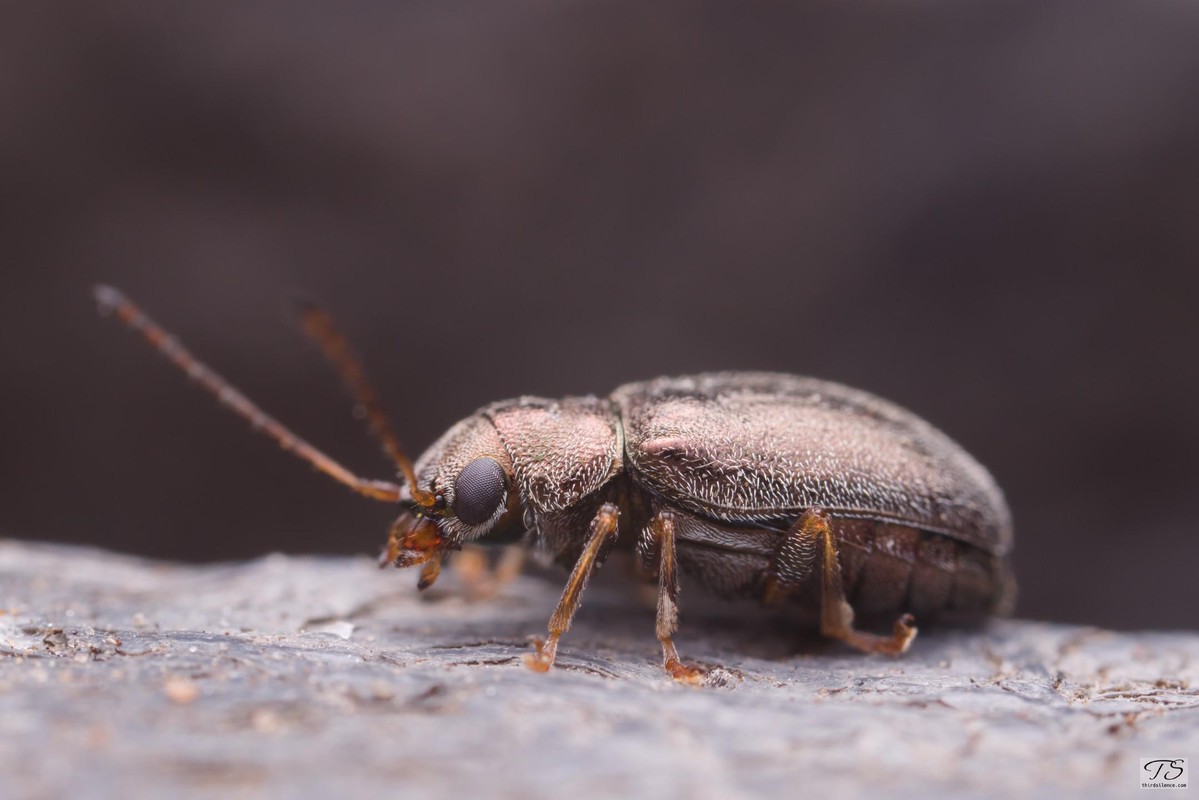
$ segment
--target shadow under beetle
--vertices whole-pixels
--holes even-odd
[[[1002,494],[987,471],[948,437],[906,410],[859,390],[816,379],[765,373],[715,373],[626,384],[607,397],[523,398],[490,404],[451,428],[413,464],[405,457],[357,358],[328,315],[311,305],[302,310],[303,325],[337,368],[398,471],[401,484],[360,478],[285,428],[197,359],[112,287],[95,289],[100,307],[134,329],[198,383],[285,448],[360,494],[401,506],[380,563],[421,567],[418,588],[432,586],[446,557],[469,543],[521,539],[571,572],[544,639],[525,663],[537,671],[549,670],[591,574],[614,546],[634,549],[644,569],[658,580],[657,629],[666,670],[676,679],[696,683],[703,672],[681,663],[672,639],[678,625],[679,574],[721,597],[791,607],[829,636],[864,651],[901,655],[915,636],[914,618],[970,620],[1011,611],[1015,587],[1007,559],[1012,545],[1011,519]],[[854,622],[893,624],[889,636],[858,630]]]

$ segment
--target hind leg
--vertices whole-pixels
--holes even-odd
[[[854,611],[846,600],[836,541],[827,517],[822,510],[813,508],[805,512],[790,529],[775,555],[762,599],[769,604],[777,604],[818,566],[821,584],[821,633],[825,636],[841,640],[858,650],[897,656],[906,651],[917,632],[912,614],[904,614],[896,621],[891,636],[882,636],[860,631],[853,627]]]

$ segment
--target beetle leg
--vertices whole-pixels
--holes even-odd
[[[536,653],[525,656],[524,663],[528,668],[541,672],[548,671],[554,661],[559,639],[569,628],[573,617],[580,603],[582,593],[591,574],[598,562],[604,544],[609,537],[614,537],[618,530],[619,510],[613,503],[604,503],[592,521],[589,538],[571,573],[561,598],[549,622],[546,641],[536,640]]]
[[[895,622],[891,636],[882,636],[856,630],[853,626],[854,611],[846,600],[836,541],[825,513],[819,509],[808,509],[790,530],[775,560],[777,565],[767,585],[765,597],[769,601],[776,601],[798,581],[791,580],[796,575],[804,576],[810,570],[814,554],[819,553],[821,557],[821,632],[824,636],[839,639],[862,652],[876,652],[896,656],[904,653],[917,633],[912,614],[905,613]],[[797,564],[789,554],[801,557]]]
[[[441,572],[442,556],[439,552],[429,558],[424,564],[420,573],[417,585],[418,590],[423,591],[433,585],[436,581]]]
[[[682,664],[672,638],[678,627],[678,616],[677,599],[679,587],[675,541],[675,521],[673,513],[663,510],[658,512],[650,522],[650,539],[657,552],[658,593],[657,602],[656,634],[662,646],[664,668],[675,680],[686,683],[698,684],[705,674],[703,670]]]
[[[875,652],[896,656],[906,651],[917,631],[913,624],[915,618],[909,613],[905,613],[895,622],[891,636],[886,637],[859,631],[853,628],[854,611],[845,598],[843,581],[836,544],[826,517],[819,510],[811,510],[804,515],[819,521],[813,526],[818,528],[821,541],[822,561],[821,628],[822,635],[839,639],[864,652]]]
[[[827,522],[819,510],[809,510],[790,528],[772,558],[761,600],[766,605],[777,606],[811,574],[819,551],[822,528],[827,529]]]
[[[515,545],[508,546],[503,549],[494,568],[489,566],[487,552],[483,547],[468,545],[452,559],[450,565],[455,574],[464,585],[467,599],[471,601],[478,601],[493,597],[505,586],[520,575],[525,559],[526,551],[523,547]]]

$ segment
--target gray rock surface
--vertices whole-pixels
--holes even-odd
[[[834,643],[795,639],[776,622],[740,607],[697,606],[684,590],[679,646],[687,659],[714,667],[708,687],[675,685],[660,672],[651,614],[610,563],[588,594],[554,672],[541,676],[521,667],[528,635],[542,632],[561,585],[526,575],[486,602],[468,602],[456,593],[452,573],[422,597],[414,589],[415,574],[376,570],[366,558],[266,557],[249,563],[198,567],[154,562],[82,549],[0,541],[0,797],[261,797],[648,798],[1020,796],[1139,797],[1139,758],[1199,757],[1199,634],[1117,632],[1020,621],[999,621],[982,630],[924,630],[902,660],[861,656]]]

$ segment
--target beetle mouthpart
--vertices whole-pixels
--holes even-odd
[[[425,563],[421,571],[417,585],[418,591],[423,591],[433,585],[440,574],[442,559],[440,553],[435,553]]]
[[[443,539],[436,521],[427,517],[419,517],[406,512],[392,525],[387,546],[380,559],[380,567],[392,564],[398,568],[424,564],[438,558],[443,545]],[[435,570],[425,570],[432,573],[428,581],[429,585],[436,577]]]

